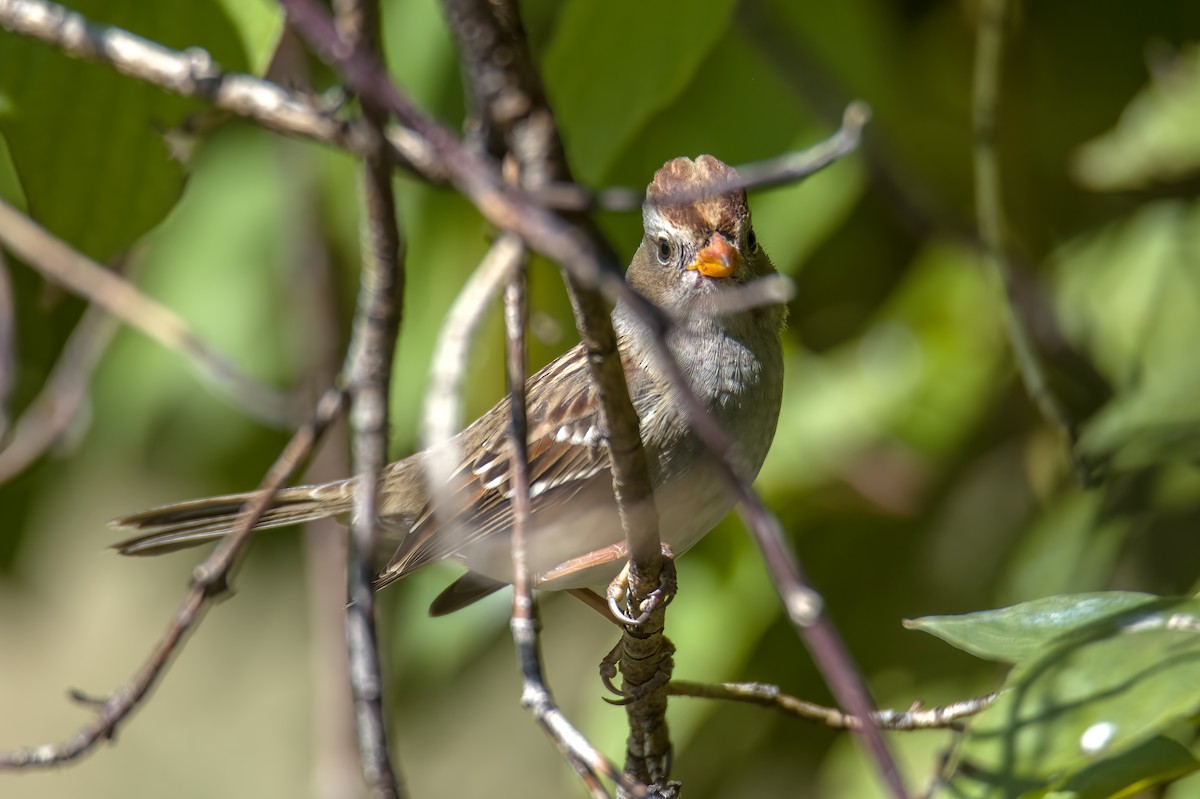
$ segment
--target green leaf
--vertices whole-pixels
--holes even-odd
[[[1087,459],[1109,461],[1116,470],[1126,471],[1167,462],[1195,462],[1200,456],[1200,380],[1194,367],[1194,343],[1200,336],[1200,296],[1196,289],[1196,272],[1188,255],[1200,242],[1200,203],[1172,200],[1147,203],[1130,216],[1107,225],[1063,248],[1056,256],[1055,273],[1060,277],[1056,307],[1071,338],[1089,342],[1089,351],[1103,371],[1114,378],[1118,395],[1082,427],[1078,450]]]
[[[269,0],[218,0],[219,4],[229,16],[234,25],[247,56],[250,71],[258,76],[264,74],[273,55],[283,29],[283,15],[279,5]]]
[[[734,3],[730,0],[717,0],[705,4],[702,10],[681,11],[675,4],[624,0],[581,0],[565,6],[543,64],[547,90],[563,128],[570,160],[582,182],[599,183],[617,156],[652,113],[664,107],[682,91],[728,27]],[[721,97],[711,97],[711,114],[722,114]]]
[[[1047,798],[1056,797],[1063,799],[1122,799],[1159,784],[1177,779],[1200,769],[1200,763],[1186,746],[1171,738],[1159,735],[1151,738],[1117,755],[1086,766],[1062,782]]]
[[[155,87],[117,74],[111,67],[70,59],[45,45],[7,33],[0,33],[0,132],[5,138],[31,214],[44,226],[90,256],[103,261],[128,246],[165,216],[183,190],[183,167],[173,159],[162,134],[202,105],[168,94]],[[143,3],[136,0],[82,0],[72,6],[94,22],[112,24],[171,47],[203,46],[227,68],[245,69],[245,60],[236,32],[222,10],[213,1],[172,4]]]
[[[1141,188],[1156,182],[1179,181],[1195,174],[1200,168],[1200,139],[1195,135],[1200,126],[1200,45],[1193,44],[1168,62],[1159,64],[1150,83],[1133,98],[1122,114],[1116,127],[1084,145],[1077,153],[1073,165],[1076,176],[1086,187],[1099,191],[1124,191]]]
[[[959,773],[950,788],[970,782],[989,786],[983,796],[1011,796],[1035,786],[1055,785],[1077,773],[1083,788],[1105,778],[1100,770],[1085,778],[1083,771],[1122,754],[1163,732],[1165,728],[1194,714],[1200,706],[1200,600],[1172,599],[1124,612],[1083,629],[1040,657],[1016,666],[999,700],[974,719],[959,755]],[[1165,773],[1158,759],[1147,759],[1145,771],[1123,777],[1127,785],[1146,779],[1159,779]],[[1137,767],[1129,763],[1111,766],[1114,773]],[[1178,758],[1172,758],[1168,770],[1180,768]]]
[[[1154,595],[1132,592],[1102,592],[1058,595],[999,609],[954,616],[930,616],[904,622],[906,627],[926,632],[980,658],[1006,663],[1019,663],[1036,655],[1069,633],[1120,613],[1159,601]]]

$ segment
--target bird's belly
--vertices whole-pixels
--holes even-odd
[[[624,534],[610,487],[598,484],[555,508],[535,515],[527,540],[527,562],[535,581],[552,578],[537,586],[547,591],[602,585],[615,577],[626,561],[626,554],[613,548],[624,543]],[[656,491],[655,498],[660,538],[676,556],[691,548],[725,516],[734,504],[732,495],[720,482],[715,468],[710,464],[704,464]],[[511,539],[504,537],[491,537],[465,548],[458,556],[471,570],[505,582],[512,582]]]

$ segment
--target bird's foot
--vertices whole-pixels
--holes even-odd
[[[614,617],[621,623],[635,627],[644,624],[654,611],[669,604],[677,592],[677,575],[672,551],[668,545],[662,544],[663,560],[659,586],[640,602],[637,617],[631,617],[622,610],[622,605],[628,604],[630,583],[629,564],[625,564],[621,571],[608,587],[606,594],[609,608]]]
[[[614,682],[622,657],[626,656],[622,640],[618,642],[602,660],[599,667],[601,680],[607,690],[620,698],[614,699],[603,697],[605,702],[619,706],[624,706],[638,701],[660,689],[670,681],[673,668],[672,656],[676,650],[669,640],[663,638],[663,644],[666,650],[659,653],[659,665],[652,677],[646,682],[626,688],[616,686]]]

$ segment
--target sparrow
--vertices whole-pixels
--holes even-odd
[[[644,236],[625,275],[630,286],[664,311],[671,321],[665,340],[695,396],[735,442],[732,465],[749,481],[757,475],[774,437],[782,398],[783,362],[780,338],[787,312],[782,303],[750,307],[722,301],[750,282],[776,272],[757,240],[746,198],[735,170],[710,155],[667,161],[649,184],[643,209]],[[581,588],[610,580],[624,564],[612,555],[624,537],[613,492],[606,433],[583,346],[578,344],[527,379],[527,397],[530,514],[526,557],[536,588],[553,590]],[[374,583],[379,589],[430,563],[455,558],[469,569],[432,602],[431,615],[453,612],[511,583],[512,486],[510,480],[509,401],[507,397],[454,437],[460,459],[438,473],[452,475],[445,485],[429,486],[431,449],[388,465],[381,476],[379,517],[387,538],[398,543]],[[618,301],[612,317],[621,359],[649,465],[662,542],[677,556],[690,548],[730,511],[736,501],[713,457],[690,426],[686,409],[653,350],[655,332],[628,304]],[[209,541],[228,534],[250,493],[193,500],[141,511],[113,520],[112,526],[138,534],[113,546],[124,555],[155,554]],[[254,529],[267,529],[352,513],[355,479],[282,489]]]

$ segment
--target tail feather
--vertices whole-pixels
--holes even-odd
[[[113,528],[136,531],[140,534],[112,545],[122,555],[154,555],[194,546],[218,539],[230,533],[245,503],[252,498],[253,493],[241,493],[195,500],[145,510],[115,519],[110,524]],[[276,496],[273,504],[255,525],[255,530],[283,527],[346,513],[352,508],[349,493],[341,483],[283,489]]]

